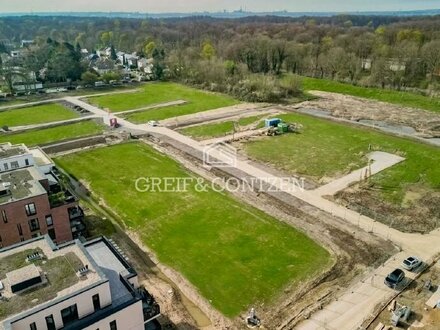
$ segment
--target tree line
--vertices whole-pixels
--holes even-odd
[[[332,17],[308,17],[294,18],[272,17],[251,17],[240,19],[217,19],[206,17],[174,19],[121,19],[58,17],[36,17],[0,18],[0,50],[23,39],[34,39],[40,47],[29,59],[34,70],[42,64],[41,58],[45,59],[49,80],[80,79],[81,63],[77,58],[78,49],[86,48],[91,52],[107,45],[126,52],[136,52],[140,55],[155,58],[154,75],[156,79],[174,79],[206,88],[231,93],[241,98],[258,100],[296,94],[300,88],[300,80],[291,78],[277,79],[288,73],[337,80],[359,85],[399,89],[438,89],[440,74],[440,17],[402,17],[337,15]],[[269,88],[275,91],[267,95]]]

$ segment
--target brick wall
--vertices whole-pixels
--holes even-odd
[[[0,245],[5,246],[11,245],[21,241],[31,239],[33,235],[46,235],[51,227],[55,230],[56,242],[60,243],[71,240],[72,236],[67,208],[75,205],[74,203],[51,209],[47,194],[38,196],[27,199],[9,203],[9,204],[0,205],[0,234],[1,240]],[[32,215],[27,215],[25,206],[31,203],[35,203],[36,214]],[[33,219],[38,219],[39,229],[32,230],[28,222]],[[53,221],[53,226],[47,226],[46,219],[51,214]],[[6,213],[7,221],[3,220],[3,210]],[[21,235],[19,228],[21,226]]]

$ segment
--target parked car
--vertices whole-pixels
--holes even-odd
[[[95,87],[104,87],[106,85],[104,81],[96,81],[94,84]]]
[[[159,126],[159,122],[154,120],[149,120],[147,124],[150,126],[155,127]]]
[[[389,274],[388,275],[385,279],[384,283],[389,287],[394,289],[404,280],[405,276],[405,274],[403,270],[399,269],[395,269],[394,271]]]
[[[407,270],[412,271],[419,267],[422,263],[422,262],[419,258],[411,256],[412,257],[409,257],[402,262],[402,267]]]

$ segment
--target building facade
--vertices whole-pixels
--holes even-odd
[[[7,143],[0,145],[0,247],[4,247],[43,235],[48,234],[54,242],[59,243],[67,242],[82,235],[85,231],[84,214],[77,201],[71,193],[61,185],[59,175],[52,162],[42,150],[38,148],[29,149],[24,145],[13,145]]]

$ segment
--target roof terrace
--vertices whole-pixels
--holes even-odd
[[[4,320],[26,313],[31,313],[34,309],[38,309],[51,304],[57,303],[57,300],[62,299],[78,291],[105,279],[103,274],[82,246],[74,242],[61,248],[57,248],[47,236],[45,236],[0,250],[0,278],[3,288],[0,292],[0,329],[4,329],[5,324]],[[88,265],[88,274],[80,276],[78,270]]]

